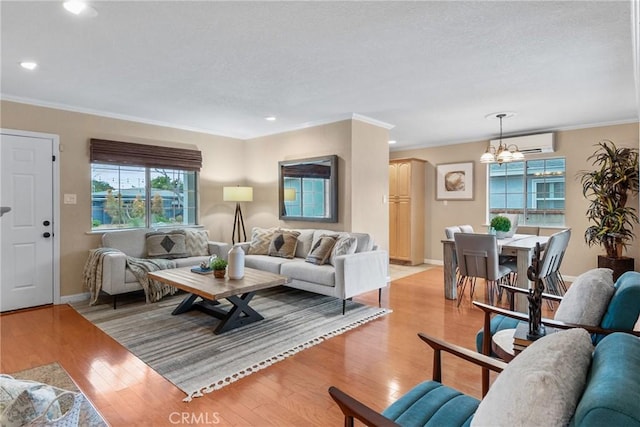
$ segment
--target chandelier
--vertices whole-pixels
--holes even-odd
[[[499,113],[491,116],[500,119],[500,132],[499,143],[497,147],[492,146],[489,140],[486,150],[480,159],[480,163],[494,163],[496,162],[500,164],[515,161],[524,160],[524,155],[518,149],[517,145],[513,144],[507,146],[507,144],[502,142],[503,130],[502,120],[507,117],[507,113]]]

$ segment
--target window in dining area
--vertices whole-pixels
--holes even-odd
[[[564,226],[565,212],[565,158],[553,158],[505,163],[501,164],[495,163],[488,165],[488,197],[489,203],[488,220],[501,213],[519,214],[519,225],[556,226]]]

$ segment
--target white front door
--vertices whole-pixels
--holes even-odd
[[[5,212],[0,218],[0,311],[4,311],[53,303],[54,299],[54,246],[53,207],[54,181],[53,170],[54,140],[50,138],[7,134],[3,132],[0,141],[0,205]]]

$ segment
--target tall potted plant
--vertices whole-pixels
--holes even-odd
[[[595,169],[591,171],[580,171],[578,175],[581,181],[583,194],[590,202],[586,213],[588,219],[592,224],[586,230],[584,235],[586,243],[590,246],[597,244],[604,247],[608,260],[599,257],[598,266],[611,268],[611,260],[622,259],[622,249],[629,245],[635,236],[633,230],[634,225],[638,224],[638,218],[635,207],[627,206],[627,200],[630,195],[637,195],[639,190],[638,149],[624,147],[619,149],[611,140],[604,140],[596,144],[597,150],[586,160],[591,160]],[[634,262],[631,258],[631,270]]]

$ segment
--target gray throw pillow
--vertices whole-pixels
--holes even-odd
[[[337,240],[337,235],[323,235],[316,239],[310,251],[305,260],[306,261],[318,265],[322,265],[326,263]]]
[[[611,269],[603,268],[596,268],[579,275],[569,287],[557,309],[554,319],[563,322],[593,326],[599,326],[606,311],[614,292],[613,273]]]
[[[506,368],[497,378],[480,404],[471,422],[471,426],[559,426],[568,425],[586,385],[586,377],[591,361],[593,348],[589,334],[583,329],[576,328],[550,334],[536,341],[511,361]]]
[[[335,257],[343,255],[351,254],[355,253],[357,246],[357,240],[355,237],[348,235],[342,235],[336,242],[331,252],[329,259],[329,263],[335,266]]]
[[[167,232],[155,232],[147,233],[146,236],[147,258],[162,258],[167,259],[184,258],[189,256],[186,249],[186,234],[184,230],[174,230]]]
[[[269,248],[273,235],[278,229],[274,228],[264,229],[265,228],[254,227],[252,230],[252,235],[250,245],[247,254],[252,255],[269,255]]]
[[[276,256],[290,259],[294,257],[298,241],[297,239],[300,233],[296,231],[287,231],[281,230],[274,233],[270,242],[268,254],[270,256]]]
[[[204,230],[185,228],[186,238],[186,250],[189,256],[205,256],[209,255],[208,244],[208,230]]]

